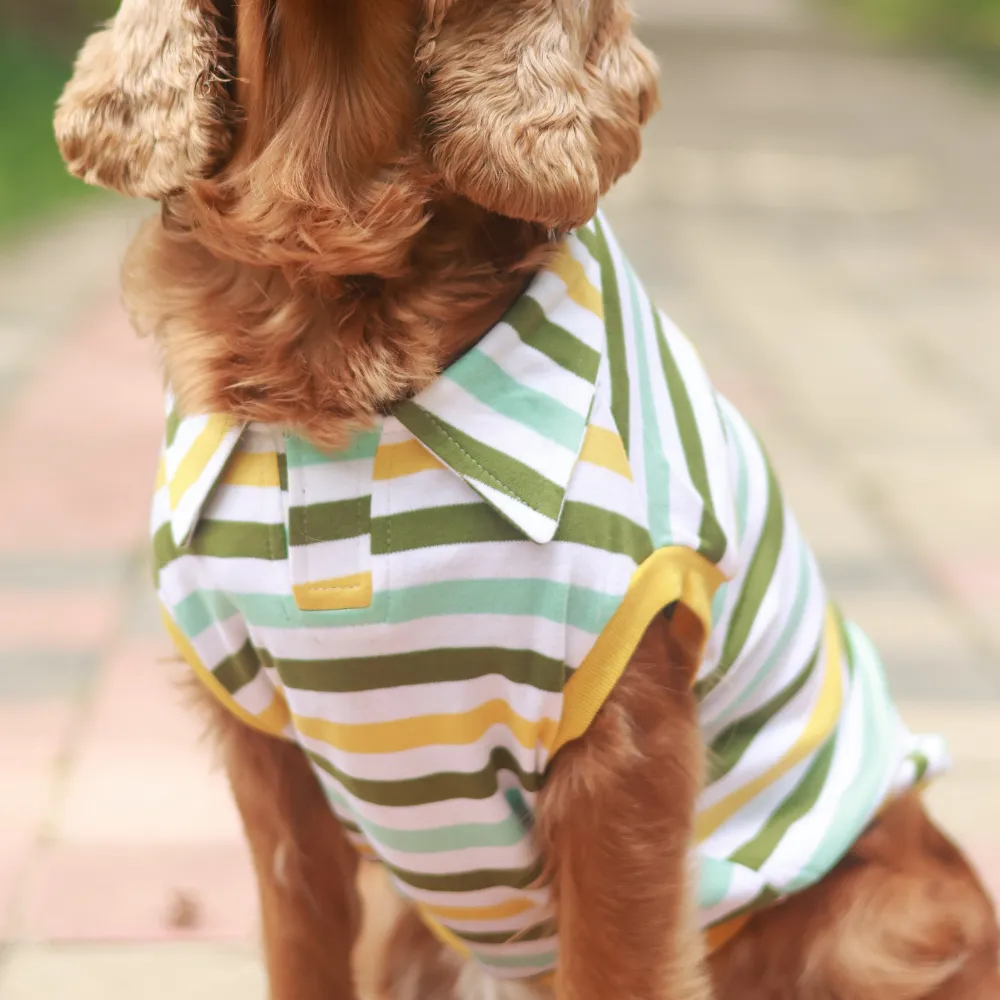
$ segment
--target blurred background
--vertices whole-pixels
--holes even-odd
[[[619,236],[660,303],[689,332],[718,383],[760,430],[838,598],[881,646],[895,692],[911,725],[945,732],[953,742],[955,773],[928,793],[932,809],[971,848],[995,893],[1000,886],[1000,252],[1000,0],[638,0],[644,35],[662,61],[664,109],[649,129],[645,159],[606,201]],[[0,1000],[264,997],[257,960],[254,892],[232,805],[195,721],[184,711],[154,609],[145,554],[145,523],[160,431],[159,385],[149,345],[134,338],[117,305],[117,273],[124,246],[147,208],[87,190],[65,175],[51,139],[51,110],[82,37],[113,6],[105,0],[0,0]]]

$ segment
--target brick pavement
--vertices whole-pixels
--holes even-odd
[[[913,725],[945,731],[955,749],[956,772],[931,792],[931,808],[969,844],[1000,893],[1000,745],[992,737],[1000,722],[1000,519],[1000,459],[997,326],[1000,321],[1000,192],[991,175],[1000,143],[1000,103],[956,82],[948,72],[872,55],[827,32],[805,32],[782,0],[761,0],[759,24],[746,15],[734,26],[730,0],[683,7],[671,22],[648,0],[649,34],[663,60],[665,108],[651,128],[645,161],[607,202],[620,236],[660,301],[693,336],[716,379],[760,428],[839,599],[882,647],[894,686]],[[256,958],[253,886],[232,803],[174,683],[178,675],[158,630],[144,556],[146,512],[159,432],[158,384],[147,345],[133,338],[114,303],[115,271],[136,212],[115,207],[67,223],[0,254],[0,466],[8,471],[0,480],[0,1000],[34,1000],[63,994],[81,998],[264,996]]]

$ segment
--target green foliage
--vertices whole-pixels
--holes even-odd
[[[77,199],[94,196],[84,185],[69,177],[59,156],[52,133],[53,106],[71,72],[73,57],[82,40],[96,24],[113,14],[118,0],[0,0],[0,191],[0,238],[38,217]]]
[[[0,126],[0,238],[13,229],[69,202],[90,195],[85,186],[68,175],[56,148],[52,128],[53,107],[71,70],[71,57],[50,53],[29,38],[3,32],[0,36],[0,107],[4,108]]]
[[[962,54],[972,58],[983,65],[1000,72],[1000,0],[831,0],[831,4],[854,12],[879,34],[887,38]]]

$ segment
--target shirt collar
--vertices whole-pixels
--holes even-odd
[[[394,415],[442,463],[464,479],[489,504],[536,543],[552,541],[558,527],[570,480],[582,448],[606,343],[601,267],[577,235],[568,235],[550,265],[538,275],[501,321],[474,347],[417,396],[395,408]],[[172,534],[177,545],[188,543],[205,503],[246,426],[220,414],[169,421],[164,473],[170,500]]]

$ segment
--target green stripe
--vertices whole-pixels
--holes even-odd
[[[496,747],[490,754],[488,764],[480,771],[470,773],[441,772],[412,779],[392,781],[380,781],[354,778],[341,771],[325,758],[311,750],[306,750],[307,756],[322,770],[332,777],[349,793],[373,805],[396,807],[417,806],[463,798],[481,800],[493,797],[499,790],[499,776],[504,772],[511,773],[526,792],[538,792],[543,784],[540,775],[523,771],[514,756],[504,747]]]
[[[223,660],[212,669],[212,673],[228,692],[233,695],[255,679],[260,671],[262,664],[256,650],[248,640],[239,651]]]
[[[396,655],[349,659],[317,660],[296,660],[267,657],[268,665],[277,670],[285,687],[307,691],[351,693],[386,689],[424,683],[465,682],[488,676],[502,677],[511,683],[529,685],[542,691],[557,693],[563,689],[564,668],[561,662],[527,649],[509,650],[477,647],[464,649],[437,649]]]
[[[244,558],[278,561],[287,558],[287,551],[284,527],[280,524],[264,524],[252,522],[222,521],[203,519],[199,524],[191,544],[185,550],[197,555],[220,558]]]
[[[372,519],[372,552],[376,555],[411,551],[438,546],[524,541],[526,536],[485,502],[478,502],[425,509]],[[589,504],[569,501],[565,504],[555,537],[556,541],[578,544],[616,554],[625,554],[639,564],[652,553],[652,543],[647,530],[624,516]]]
[[[822,646],[822,640],[804,669],[786,688],[755,712],[735,722],[721,732],[713,742],[709,756],[709,784],[716,782],[726,775],[736,766],[751,743],[772,720],[803,688],[814,672],[819,659]]]
[[[604,229],[599,218],[595,218],[593,231],[588,227],[579,230],[576,234],[600,266],[601,272],[608,359],[611,375],[611,408],[614,421],[628,454],[630,447],[630,392],[625,335],[617,276]]]
[[[429,413],[412,401],[407,401],[396,408],[395,415],[411,432],[430,448],[450,467],[466,477],[485,484],[525,504],[533,510],[554,521],[558,519],[565,493],[563,489],[523,463],[482,443]]]
[[[555,937],[558,932],[557,921],[549,920],[520,931],[510,931],[490,933],[475,933],[467,931],[456,932],[462,940],[474,944],[495,944],[500,945],[515,942],[544,940]],[[537,963],[537,958],[532,958],[532,964]]]
[[[663,368],[684,452],[689,475],[704,504],[704,508],[699,535],[700,543],[698,552],[717,565],[725,553],[727,541],[715,515],[703,445],[693,405],[666,337],[659,311],[653,308],[654,324]]]
[[[544,872],[545,864],[544,859],[538,858],[528,867],[516,869],[486,869],[450,874],[427,874],[408,871],[383,860],[383,864],[403,882],[415,888],[427,891],[454,893],[471,892],[499,887],[519,889],[527,888],[537,882]]]
[[[290,546],[304,546],[312,543],[336,541],[358,537],[369,532],[371,520],[371,494],[346,500],[300,506],[291,504],[288,511],[289,540]]]
[[[473,349],[449,367],[442,377],[458,385],[491,409],[571,451],[579,451],[587,420],[557,399],[516,380],[491,358],[478,349]]]
[[[153,533],[152,542],[152,552],[154,568],[154,578],[158,587],[159,574],[161,570],[179,557],[180,553],[173,539],[171,524],[169,520],[164,523]]]
[[[289,467],[296,468],[312,465],[320,465],[373,458],[377,450],[381,434],[381,427],[374,430],[360,432],[348,447],[336,452],[325,452],[318,449],[303,439],[291,436],[286,436],[286,453]]]
[[[930,763],[928,757],[920,751],[914,751],[908,756],[915,768],[914,783],[919,784],[924,778],[927,773]]]
[[[648,531],[625,516],[588,504],[569,500],[566,505],[554,540],[583,545],[613,553],[626,555],[640,565],[652,554],[653,546]]]
[[[700,700],[724,678],[741,653],[772,579],[784,541],[784,507],[780,490],[768,459],[763,456],[767,472],[768,488],[768,503],[763,529],[733,614],[718,668],[707,678],[695,687],[696,697]]]
[[[573,334],[548,319],[540,304],[529,295],[523,295],[514,304],[503,319],[517,332],[522,341],[538,351],[563,368],[592,384],[596,382],[600,364],[600,354]]]
[[[181,417],[178,409],[176,403],[166,417],[165,432],[166,447],[169,447],[173,445],[181,421]]]
[[[825,784],[831,768],[836,742],[836,731],[826,742],[800,781],[793,790],[781,803],[758,834],[735,851],[730,858],[732,862],[757,871],[765,864],[793,824],[812,810]]]
[[[287,494],[289,488],[288,481],[288,461],[287,456],[284,451],[278,452],[278,462],[279,484],[280,490]]]
[[[478,500],[472,503],[429,508],[372,519],[372,555],[404,552],[439,546],[518,541],[524,541],[524,534],[486,503]]]

